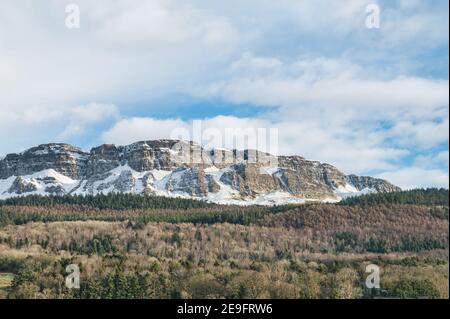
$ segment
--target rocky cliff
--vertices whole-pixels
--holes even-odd
[[[250,150],[241,151],[229,150],[206,150],[194,143],[171,140],[140,141],[126,146],[102,145],[85,152],[79,148],[66,144],[48,144],[37,146],[18,154],[9,154],[0,161],[0,198],[33,194],[93,194],[115,192],[125,192],[141,194],[154,194],[166,196],[179,196],[200,198],[221,203],[244,203],[277,204],[310,200],[325,201],[338,201],[342,196],[354,195],[364,192],[392,192],[400,189],[384,180],[369,177],[344,174],[332,165],[307,160],[299,156],[282,156],[276,157],[269,154]]]

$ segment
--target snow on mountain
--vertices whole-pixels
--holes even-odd
[[[0,199],[4,199],[6,198],[27,195],[45,195],[54,194],[59,195],[69,193],[79,182],[61,174],[52,169],[47,169],[29,175],[19,176],[11,176],[6,179],[0,180]]]
[[[87,194],[128,193],[174,197],[195,198],[222,204],[258,205],[272,205],[313,201],[335,202],[347,197],[373,192],[392,192],[400,189],[386,181],[369,177],[344,174],[333,166],[315,161],[309,161],[299,156],[279,156],[275,166],[267,160],[275,158],[271,155],[255,151],[205,150],[195,143],[171,140],[157,140],[134,143],[126,146],[104,145],[94,148],[88,153],[68,144],[47,144],[38,146],[18,154],[9,154],[0,161],[0,199],[36,194],[44,195]]]

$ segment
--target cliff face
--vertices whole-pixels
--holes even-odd
[[[170,140],[157,140],[140,142],[125,146],[103,145],[93,148],[88,154],[79,148],[65,144],[48,144],[37,146],[19,154],[10,154],[0,161],[0,198],[30,194],[92,194],[114,192],[125,192],[174,196],[198,197],[218,202],[231,202],[266,203],[266,198],[270,203],[299,202],[306,200],[338,200],[342,193],[356,194],[360,191],[385,192],[397,191],[399,188],[381,179],[344,174],[333,166],[315,161],[310,161],[298,156],[275,156],[257,151],[205,150],[195,143]]]
[[[4,159],[0,161],[0,179],[5,179],[11,176],[19,176],[31,174],[48,169],[53,169],[68,177],[75,179],[83,177],[85,165],[90,153],[85,153],[79,148],[66,144],[45,144],[29,149],[24,152],[17,154],[8,154]]]
[[[392,192],[399,191],[400,188],[389,183],[382,179],[373,178],[373,177],[364,176],[348,175],[346,178],[350,184],[355,186],[358,190],[362,190],[366,188],[374,189],[376,191],[382,193]]]

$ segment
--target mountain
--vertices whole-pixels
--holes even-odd
[[[199,198],[218,203],[235,204],[269,204],[302,203],[306,201],[338,201],[345,197],[374,192],[383,193],[397,191],[401,189],[384,180],[364,176],[346,175],[332,165],[308,160],[299,156],[276,156],[253,150],[238,151],[221,149],[207,150],[195,143],[175,140],[155,140],[139,142],[124,146],[118,146],[107,144],[96,147],[87,152],[68,144],[43,144],[18,154],[9,154],[0,161],[0,199],[31,194],[53,195],[74,194],[94,194],[115,192]]]

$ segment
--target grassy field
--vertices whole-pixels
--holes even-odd
[[[1,273],[0,271],[0,298],[2,298],[6,296],[7,292],[7,290],[11,285],[14,278],[14,274],[10,273]]]
[[[15,276],[11,273],[0,273],[0,289],[4,289],[10,287],[14,277]]]

